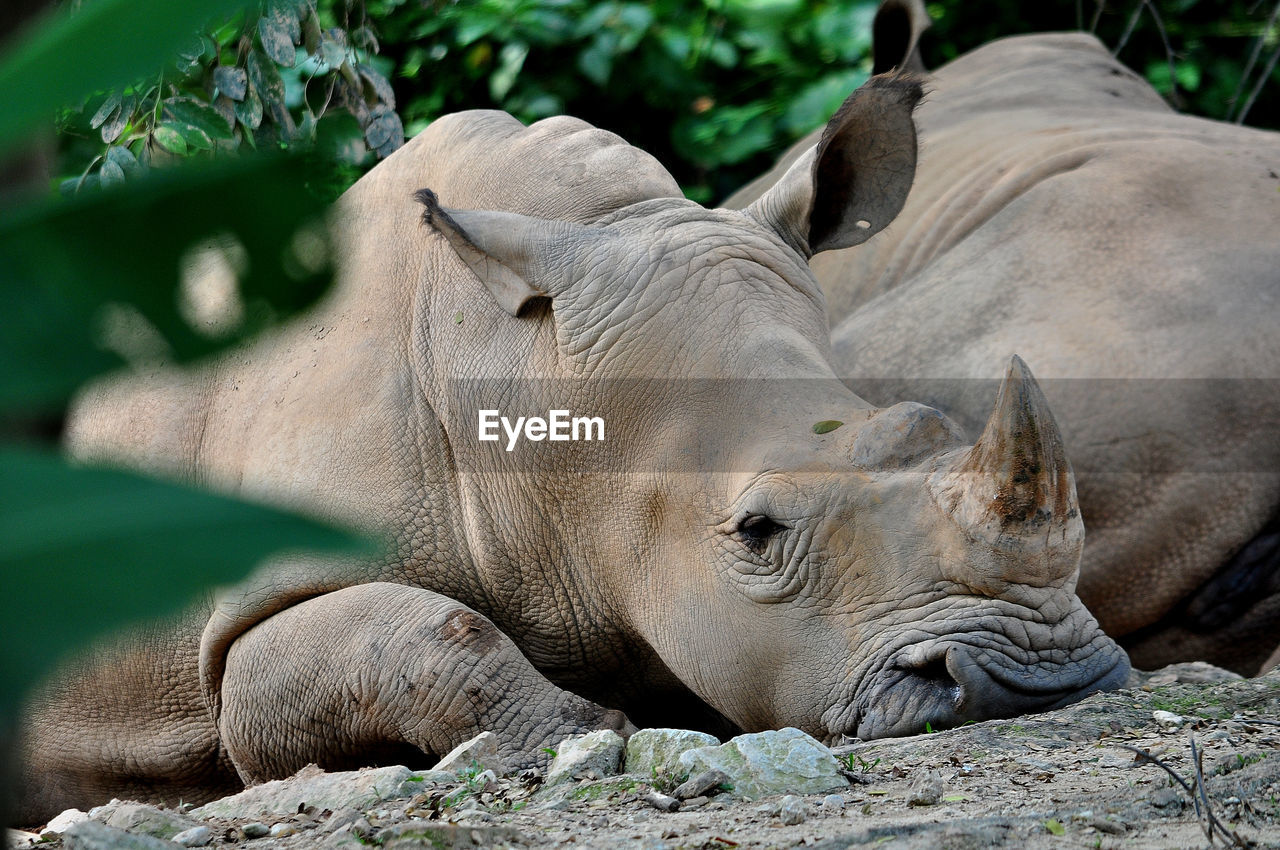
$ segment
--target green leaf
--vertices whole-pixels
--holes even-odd
[[[238,580],[273,551],[302,549],[368,553],[372,548],[368,541],[283,512],[120,471],[76,466],[51,453],[0,447],[0,499],[6,507],[0,514],[0,582],[13,598],[44,603],[16,605],[0,621],[0,672],[5,702],[20,688],[46,673],[59,654],[108,630],[140,618],[152,619],[175,610],[205,588]],[[50,620],[50,606],[56,607],[57,617]]]
[[[247,75],[244,69],[232,66],[219,66],[213,70],[213,79],[220,93],[237,102],[241,101],[245,98],[247,91]]]
[[[154,72],[175,55],[178,48],[211,17],[229,17],[245,6],[243,0],[97,0],[79,6],[75,15],[64,9],[42,26],[29,29],[0,60],[0,91],[5,92],[5,107],[0,112],[0,151],[9,148],[41,124],[50,123],[54,109],[77,101],[91,91],[120,88],[139,77]]]
[[[213,150],[213,141],[204,131],[197,127],[188,124],[176,122],[170,125],[179,132],[186,143],[189,151],[204,150]]]
[[[395,108],[396,103],[394,91],[390,83],[385,76],[369,65],[357,64],[356,69],[373,93],[376,100],[393,109]]]
[[[263,116],[263,111],[261,102],[255,92],[249,91],[243,101],[236,103],[234,108],[237,119],[250,130],[255,130],[260,126]]]
[[[310,305],[325,289],[330,275],[309,263],[293,259],[279,247],[290,244],[298,227],[324,212],[304,186],[314,176],[302,161],[255,158],[248,160],[191,164],[177,169],[155,170],[112,194],[80,192],[73,201],[53,199],[38,205],[0,210],[0,302],[5,303],[6,319],[0,330],[0,411],[50,409],[64,402],[81,382],[125,362],[126,354],[103,332],[113,304],[133,304],[177,362],[188,361],[245,339],[270,322],[273,315]],[[190,251],[213,240],[234,240],[245,259],[245,272],[239,282],[246,320],[215,341],[187,320],[178,304],[179,270]]]
[[[261,102],[262,107],[275,123],[288,126],[291,122],[284,103],[285,95],[285,87],[274,62],[270,59],[257,51],[252,51],[247,58],[247,71],[249,79]]]
[[[121,95],[118,93],[113,93],[106,98],[90,120],[90,127],[94,129],[98,128],[112,115],[117,113],[121,105]]]
[[[100,182],[103,188],[109,188],[114,186],[123,184],[125,181],[125,175],[123,169],[116,163],[108,159],[103,162],[100,171]]]
[[[157,143],[163,148],[171,153],[178,155],[186,155],[188,150],[185,138],[174,125],[165,124],[156,128],[153,135]]]
[[[124,175],[131,176],[141,173],[141,167],[133,153],[126,147],[118,145],[107,148],[106,159],[119,167]]]
[[[828,433],[842,426],[844,423],[838,420],[824,420],[818,422],[813,425],[812,429],[814,433],[820,435]]]
[[[1065,834],[1065,829],[1059,821],[1055,819],[1049,819],[1044,822],[1045,829],[1053,835],[1060,836]]]
[[[591,80],[601,87],[606,85],[611,75],[613,62],[613,53],[598,41],[578,55],[578,69]]]
[[[529,45],[522,42],[512,42],[503,46],[499,54],[498,66],[490,77],[489,84],[491,97],[496,101],[500,102],[507,96],[517,79],[529,52]]]
[[[190,126],[199,130],[208,139],[232,139],[232,128],[225,119],[213,106],[192,98],[181,97],[168,99],[163,102],[164,115],[176,123]],[[187,143],[191,144],[190,138]]]
[[[284,67],[293,67],[296,57],[295,42],[300,40],[300,30],[296,12],[279,3],[270,3],[259,20],[257,28],[261,45],[267,56]]]
[[[101,125],[100,134],[102,141],[109,144],[117,140],[132,119],[137,100],[133,95],[122,97],[120,104],[120,108]]]

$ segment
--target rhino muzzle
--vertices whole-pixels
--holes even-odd
[[[1013,657],[1007,649],[975,635],[955,635],[906,647],[893,655],[870,684],[862,710],[846,734],[863,739],[899,736],[957,726],[966,722],[1014,716],[1055,709],[1080,700],[1096,692],[1111,690],[1125,685],[1130,668],[1126,654],[1099,630],[1088,644],[1072,652],[1047,653],[1030,663]],[[1068,655],[1069,661],[1054,660]]]

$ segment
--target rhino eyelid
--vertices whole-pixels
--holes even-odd
[[[781,532],[787,530],[788,526],[778,522],[767,516],[758,514],[745,516],[737,525],[736,531],[750,544],[762,544],[772,537]]]

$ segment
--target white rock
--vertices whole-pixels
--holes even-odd
[[[90,819],[89,814],[78,809],[72,808],[64,811],[50,820],[40,834],[40,838],[49,838],[61,834],[74,824]]]
[[[548,769],[545,785],[550,786],[576,780],[594,772],[598,778],[618,775],[626,743],[616,731],[605,729],[566,739],[557,747],[557,753]]]
[[[679,764],[679,757],[690,749],[719,746],[721,742],[713,736],[705,733],[688,730],[656,728],[649,728],[635,732],[627,742],[625,754],[625,772],[650,777],[660,772],[672,775],[683,772]]]
[[[432,770],[448,772],[456,775],[473,770],[482,771],[488,769],[500,776],[508,772],[507,766],[499,755],[499,738],[492,732],[486,731],[459,745],[449,752]]]
[[[171,840],[178,845],[189,848],[204,847],[212,840],[212,831],[209,826],[201,825],[183,831],[173,836]]]
[[[410,797],[422,790],[423,784],[418,775],[401,766],[362,769],[358,771],[326,773],[313,764],[287,779],[267,782],[193,810],[191,816],[202,819],[214,818],[239,819],[286,817],[296,814],[301,806],[313,806],[318,810],[328,809],[335,812],[344,808],[367,810],[387,800]]]
[[[15,829],[7,829],[5,832],[5,847],[11,850],[24,850],[35,845],[42,840],[41,836],[33,833]]]
[[[87,820],[72,825],[62,835],[62,845],[65,850],[172,850],[175,846],[172,842],[144,834],[135,834],[92,820]]]
[[[849,785],[831,751],[809,735],[795,728],[741,735],[718,747],[708,747],[688,750],[681,755],[679,760],[682,770],[692,775],[716,768],[727,774],[733,787],[730,793],[736,797],[756,799],[774,794],[800,794],[819,793],[845,789]]]
[[[1154,720],[1162,729],[1169,730],[1175,730],[1181,727],[1185,723],[1185,719],[1180,715],[1164,710],[1155,710],[1152,714]]]
[[[844,810],[846,804],[844,798],[838,794],[829,794],[822,799],[821,806],[824,812],[828,814],[836,814]]]

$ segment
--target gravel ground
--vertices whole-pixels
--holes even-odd
[[[1194,848],[1216,846],[1280,847],[1280,670],[1253,680],[1228,680],[1207,665],[1181,665],[1156,674],[1136,674],[1131,689],[1094,697],[1060,711],[901,739],[852,743],[834,751],[849,769],[850,787],[831,794],[788,795],[744,802],[724,793],[687,800],[670,813],[654,806],[651,786],[670,794],[677,780],[626,775],[544,789],[534,775],[431,784],[409,797],[387,800],[369,809],[314,810],[268,818],[206,820],[209,847],[242,846],[256,850],[353,847],[633,848],[637,850],[721,850],[725,848],[860,847],[915,848]],[[175,847],[172,843],[132,844],[128,833],[75,833],[40,844],[46,848]],[[135,835],[147,831],[145,816],[128,829]],[[1196,747],[1203,783],[1196,783]]]

